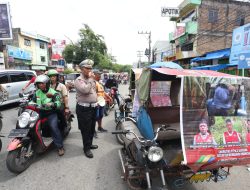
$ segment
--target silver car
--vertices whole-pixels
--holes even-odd
[[[28,70],[0,70],[0,84],[5,91],[6,89],[6,95],[3,102],[0,105],[0,106],[12,103],[17,102],[20,100],[19,94],[24,86],[30,81],[33,76],[36,76],[36,73],[34,71]],[[29,92],[35,90],[35,88],[34,84],[31,84],[26,90],[26,92]]]

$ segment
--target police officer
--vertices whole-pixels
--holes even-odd
[[[79,64],[79,68],[81,69],[81,74],[75,81],[76,96],[77,100],[76,111],[78,122],[78,128],[80,129],[82,137],[83,143],[83,148],[85,155],[89,158],[93,158],[93,154],[90,149],[96,149],[99,147],[96,145],[92,145],[95,130],[96,118],[97,101],[96,84],[94,79],[94,75],[92,72],[92,67],[94,63],[91,59],[86,59]]]

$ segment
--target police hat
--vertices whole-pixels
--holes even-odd
[[[80,69],[81,69],[85,67],[86,68],[90,68],[91,70],[94,64],[94,62],[92,60],[88,59],[87,59],[83,61],[79,64]]]

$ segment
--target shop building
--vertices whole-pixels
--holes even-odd
[[[233,29],[250,22],[250,19],[248,11],[250,8],[250,3],[248,2],[231,0],[226,1],[224,0],[185,0],[179,5],[180,11],[179,17],[172,17],[171,20],[176,22],[176,28],[174,32],[169,35],[170,42],[174,44],[176,49],[176,59],[182,66],[186,68],[190,68],[191,59],[198,56],[202,56],[210,52],[226,49],[231,47],[232,39],[232,35]]]

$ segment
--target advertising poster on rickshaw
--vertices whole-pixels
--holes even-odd
[[[214,167],[223,166],[243,165],[250,163],[250,108],[250,79],[238,77],[227,78],[217,77],[184,77],[183,94],[183,113],[182,117],[183,121],[183,131],[184,149],[184,162],[195,171],[210,169]]]

